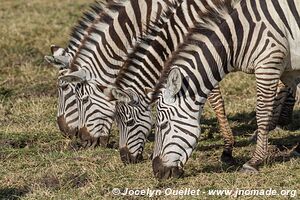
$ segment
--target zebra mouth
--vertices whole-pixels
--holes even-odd
[[[120,148],[120,155],[121,159],[124,164],[128,164],[132,163],[133,164],[141,162],[143,159],[142,153],[139,153],[135,156],[132,155],[129,150],[128,147],[124,147]]]
[[[184,171],[181,167],[177,166],[165,166],[163,163],[162,159],[158,156],[153,159],[152,164],[153,172],[155,177],[160,180],[171,178],[179,178],[183,176]]]

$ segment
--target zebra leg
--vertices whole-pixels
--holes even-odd
[[[295,103],[295,98],[291,90],[288,90],[287,92],[287,96],[283,105],[282,108],[279,118],[278,123],[278,125],[282,127],[285,126],[289,125],[292,121],[293,117],[293,111]]]
[[[268,135],[270,127],[274,126],[272,120],[274,103],[275,101],[277,88],[280,75],[280,71],[270,67],[271,68],[258,68],[255,73],[256,77],[257,87],[257,99],[256,112],[258,129],[257,133],[257,143],[255,151],[252,157],[248,162],[243,165],[242,172],[258,172],[257,167],[262,164],[266,157],[268,152]]]
[[[293,110],[295,102],[295,99],[290,89],[291,88],[286,87],[280,80],[277,87],[277,94],[275,99],[274,110],[272,118],[272,126],[270,126],[270,130],[268,131],[277,130],[282,130],[281,126],[282,127],[285,126],[292,122],[292,118]],[[257,139],[257,130],[251,135],[249,140],[254,143]]]
[[[231,165],[235,163],[235,161],[232,155],[232,153],[234,142],[234,138],[226,116],[224,104],[224,101],[221,94],[220,90],[219,85],[213,89],[208,98],[208,100],[211,106],[214,110],[220,126],[220,130],[224,141],[224,148],[223,152],[221,156],[221,161],[223,162]]]
[[[280,118],[284,108],[283,107],[287,98],[288,94],[288,89],[280,80],[277,87],[277,92],[274,105],[274,111],[273,113],[271,126],[269,127],[269,131],[271,131],[278,128],[279,129],[281,128],[276,126],[280,123]]]

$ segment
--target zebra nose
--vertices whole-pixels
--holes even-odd
[[[78,128],[70,128],[67,123],[65,118],[62,114],[61,116],[57,117],[57,122],[59,130],[62,132],[63,136],[71,139],[76,136],[78,130],[76,129]]]
[[[154,158],[152,162],[152,165],[154,176],[159,179],[167,179],[172,177],[175,178],[179,178],[183,175],[184,171],[181,167],[177,166],[165,166],[162,161],[162,159],[158,156]]]
[[[81,127],[78,132],[78,137],[80,138],[82,147],[86,148],[91,147],[95,147],[99,145],[103,147],[107,147],[108,145],[109,140],[109,136],[108,135],[106,136],[93,137],[89,130],[84,126],[85,127]]]
[[[143,157],[141,153],[140,153],[135,156],[132,155],[129,150],[128,147],[123,147],[121,148],[120,149],[120,155],[121,159],[124,164],[135,163],[141,162],[143,159]]]

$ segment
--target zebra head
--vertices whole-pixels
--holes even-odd
[[[75,84],[71,83],[58,79],[58,107],[57,120],[57,124],[60,130],[64,136],[71,138],[77,134],[78,118],[78,113],[75,94]],[[60,70],[58,75],[63,76],[68,71],[65,69],[69,64],[72,56],[68,53],[66,49],[60,47],[55,45],[51,45],[51,50],[52,56],[45,56],[45,60],[50,64],[56,68]]]
[[[94,146],[99,144],[102,146],[106,147],[109,141],[109,137],[114,117],[115,106],[114,102],[110,102],[106,95],[104,94],[102,89],[97,83],[89,82],[85,82],[83,83],[79,83],[76,88],[76,95],[78,103],[79,117],[79,126],[78,135],[82,141],[86,141],[87,146]]]
[[[166,83],[160,85],[161,88],[157,89],[154,95],[157,99],[157,114],[155,136],[155,143],[152,164],[154,174],[157,178],[162,179],[172,177],[180,177],[183,173],[183,166],[186,162],[195,147],[197,143],[200,132],[199,121],[199,105],[196,105],[194,99],[187,95],[188,91],[183,86],[183,82],[186,82],[178,68],[173,68],[168,75]]]
[[[116,112],[115,117],[120,133],[119,146],[121,159],[125,164],[130,163],[135,163],[139,162],[143,159],[142,155],[146,139],[151,130],[152,126],[151,113],[151,108],[148,103],[145,102],[143,98],[131,89],[122,90],[118,88],[112,88],[108,95],[117,100],[116,105]]]
[[[99,142],[101,146],[107,146],[109,138],[109,134],[112,124],[114,117],[115,105],[113,101],[111,102],[109,98],[104,94],[104,89],[95,81],[87,78],[85,70],[81,69],[80,70],[73,72],[67,69],[67,73],[60,77],[61,80],[65,81],[70,83],[77,84],[75,90],[78,108],[79,121],[78,130],[78,135],[81,140],[86,143],[85,146],[94,146],[99,144]]]
[[[78,125],[78,110],[77,103],[75,95],[75,84],[63,81],[64,80],[58,79],[58,104],[57,123],[59,128],[62,133],[66,136],[70,138],[71,138],[77,135]],[[63,75],[65,72],[65,70],[61,70],[59,75]]]

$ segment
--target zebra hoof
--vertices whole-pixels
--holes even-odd
[[[245,163],[240,171],[240,172],[245,173],[258,173],[259,171],[254,167],[246,163]]]
[[[232,151],[224,150],[222,154],[220,159],[221,161],[222,162],[228,165],[234,165],[236,162],[232,155]]]
[[[300,152],[299,152],[295,150],[291,152],[291,155],[296,157],[300,157]]]
[[[152,162],[152,166],[154,175],[157,179],[162,180],[164,180],[170,178],[179,178],[183,176],[184,170],[181,168],[183,167],[176,166],[172,166],[170,167],[164,166],[162,161],[160,157],[155,157]]]
[[[132,155],[127,147],[124,147],[120,149],[120,155],[121,159],[124,164],[131,164],[131,163],[133,164],[141,162],[143,159],[143,157],[141,153],[140,153],[136,156],[134,156]]]

